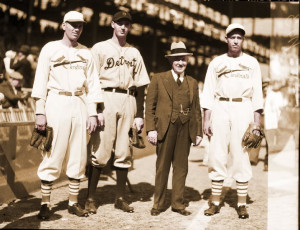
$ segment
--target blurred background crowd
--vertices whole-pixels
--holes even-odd
[[[0,4],[0,69],[1,77],[0,96],[2,108],[26,106],[32,106],[32,103],[27,103],[34,78],[35,70],[40,49],[47,42],[58,39],[63,35],[60,26],[64,13],[70,10],[77,10],[83,13],[88,23],[85,27],[80,42],[90,47],[98,41],[109,38],[111,33],[110,22],[113,13],[120,9],[129,10],[133,16],[134,24],[128,41],[140,50],[149,73],[162,71],[169,67],[164,55],[172,41],[183,40],[194,54],[187,71],[202,84],[204,80],[207,67],[212,58],[226,51],[225,34],[224,30],[229,23],[238,22],[244,25],[247,31],[247,38],[243,45],[243,50],[257,58],[260,62],[264,86],[268,88],[266,96],[271,90],[281,94],[282,99],[279,106],[299,107],[299,78],[298,74],[299,36],[299,3],[255,2],[236,2],[216,3],[212,1],[182,0],[88,0],[84,1],[76,0],[20,0],[14,1],[2,0]],[[11,89],[6,89],[11,85]]]

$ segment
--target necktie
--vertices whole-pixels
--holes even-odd
[[[180,75],[178,75],[177,79],[176,83],[177,81],[178,86],[180,86],[182,82],[180,80]]]

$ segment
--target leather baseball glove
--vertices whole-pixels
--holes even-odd
[[[242,142],[242,146],[248,148],[255,148],[259,147],[260,144],[265,135],[261,127],[253,124],[250,124],[243,137]],[[258,135],[252,132],[256,131],[254,130],[259,131],[259,135]]]
[[[38,129],[34,128],[31,138],[30,145],[34,147],[43,151],[50,151],[52,143],[53,135],[53,131],[52,127],[46,126],[46,129],[43,131],[39,131]]]
[[[143,137],[138,135],[138,132],[136,128],[131,128],[129,132],[130,141],[133,146],[137,148],[140,148],[141,149],[146,147],[144,143]]]

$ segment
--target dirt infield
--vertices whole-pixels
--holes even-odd
[[[155,165],[156,155],[154,154],[143,157],[136,157],[134,164],[134,169],[129,172],[129,179],[132,185],[133,193],[127,190],[127,198],[135,209],[134,214],[126,213],[113,208],[114,199],[115,175],[103,176],[99,182],[97,192],[99,209],[96,215],[92,215],[86,218],[80,218],[69,214],[67,211],[68,188],[65,183],[55,185],[51,197],[52,210],[53,214],[49,221],[40,222],[36,217],[40,206],[40,193],[36,192],[26,199],[16,200],[9,204],[0,206],[0,228],[44,229],[144,229],[165,229],[169,230],[174,229],[267,229],[267,172],[263,172],[263,162],[259,162],[257,166],[253,166],[253,178],[249,184],[248,210],[251,218],[244,220],[239,220],[235,209],[236,203],[236,193],[235,184],[230,181],[226,182],[227,186],[224,190],[224,205],[219,214],[212,217],[207,217],[203,215],[203,210],[207,207],[207,203],[210,193],[210,182],[207,175],[207,167],[200,165],[202,158],[204,149],[199,147],[192,147],[191,153],[189,159],[189,172],[186,185],[185,196],[189,203],[188,209],[193,214],[189,216],[182,216],[173,212],[169,208],[158,216],[154,217],[150,215],[150,211],[152,204],[154,187]],[[81,188],[79,198],[80,203],[84,204],[85,199],[87,192],[87,182],[86,180],[81,183]],[[169,179],[168,192],[170,198],[171,186],[171,179]],[[261,158],[263,158],[263,151],[261,151]]]

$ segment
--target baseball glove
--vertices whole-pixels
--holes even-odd
[[[264,133],[260,126],[254,125],[255,124],[250,124],[243,137],[242,142],[242,146],[248,148],[255,148],[259,147],[260,144],[265,135],[264,134]],[[258,135],[252,132],[256,130],[257,131],[259,131],[259,135]]]
[[[138,135],[138,132],[136,128],[131,128],[129,132],[129,135],[131,143],[134,147],[139,148],[141,149],[146,147],[144,143],[143,137]]]
[[[53,137],[53,131],[52,127],[46,126],[46,129],[43,131],[39,131],[38,129],[34,128],[31,138],[30,145],[34,147],[43,151],[50,151]]]

